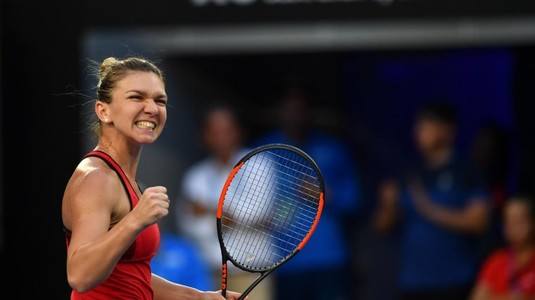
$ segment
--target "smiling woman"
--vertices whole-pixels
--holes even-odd
[[[167,98],[165,93],[164,78],[162,72],[153,64],[144,59],[136,58],[129,58],[121,60],[111,57],[104,60],[101,65],[98,76],[99,80],[97,87],[97,102],[96,100],[97,117],[93,123],[93,127],[98,137],[102,132],[102,123],[108,124],[111,120],[106,116],[101,116],[102,113],[106,113],[107,105],[112,105],[113,94],[116,93],[119,98],[125,98],[134,102],[142,103],[144,99],[148,99],[153,96],[152,100],[160,107],[164,107],[163,112],[165,112],[165,107],[167,102]],[[159,109],[155,109],[152,113],[159,113]],[[132,75],[133,72],[137,76],[126,76]],[[154,109],[154,107],[148,107],[148,109]],[[150,96],[151,92],[156,94]],[[147,125],[153,128],[155,126]],[[156,88],[154,91],[152,87]]]
[[[142,191],[135,178],[143,145],[153,143],[160,136],[167,118],[167,99],[163,75],[159,68],[146,59],[135,57],[120,60],[112,57],[104,60],[100,66],[98,74],[97,95],[94,106],[96,119],[92,124],[99,142],[93,150],[86,154],[75,169],[64,191],[62,206],[62,217],[67,244],[67,279],[72,290],[71,299],[223,299],[220,291],[205,292],[167,280],[151,273],[150,262],[158,250],[160,242],[160,231],[157,223],[168,214],[170,201],[165,186],[151,186]],[[230,292],[227,299],[237,299],[239,294]]]

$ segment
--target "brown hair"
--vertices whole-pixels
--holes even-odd
[[[97,97],[95,101],[101,101],[107,103],[111,103],[113,90],[119,81],[125,77],[129,71],[151,72],[155,74],[164,82],[163,72],[152,62],[142,57],[130,57],[123,59],[118,59],[114,57],[108,57],[102,61],[99,66],[95,71],[98,78],[98,82],[96,88],[96,93]],[[101,123],[99,119],[95,117],[91,123],[91,127],[96,137],[99,137],[101,133]]]

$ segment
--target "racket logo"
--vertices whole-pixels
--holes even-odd
[[[247,262],[251,261],[252,260],[257,256],[251,253],[246,253],[246,257],[245,258]]]

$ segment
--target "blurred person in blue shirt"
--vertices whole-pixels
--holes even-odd
[[[457,130],[457,117],[455,108],[447,102],[430,102],[420,110],[414,123],[414,139],[421,160],[398,178],[387,180],[380,188],[378,209],[374,219],[375,228],[381,232],[397,230],[400,244],[398,285],[401,299],[466,300],[477,274],[477,270],[481,260],[479,248],[481,239],[487,228],[489,217],[489,200],[481,172],[466,159],[462,159],[455,150],[454,143]]]
[[[350,299],[352,286],[349,279],[352,257],[347,231],[344,227],[344,220],[353,216],[357,211],[361,197],[361,190],[359,177],[356,167],[356,163],[347,146],[340,140],[318,130],[313,129],[309,121],[309,102],[303,90],[295,89],[285,94],[279,106],[279,127],[256,140],[253,144],[254,147],[272,143],[281,143],[293,145],[307,152],[317,163],[324,177],[326,193],[324,209],[316,230],[302,251],[276,271],[277,299],[338,300]]]

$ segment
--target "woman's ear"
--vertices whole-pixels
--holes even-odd
[[[112,120],[110,120],[109,105],[106,103],[97,100],[95,104],[95,111],[100,121],[104,123],[108,123]]]

